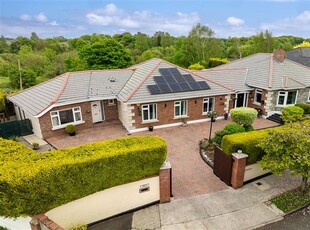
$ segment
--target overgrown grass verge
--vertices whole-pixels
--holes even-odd
[[[285,213],[288,213],[304,206],[309,205],[310,205],[310,195],[309,190],[306,192],[302,192],[298,187],[297,189],[291,190],[284,193],[278,196],[271,199],[271,203],[272,203]]]

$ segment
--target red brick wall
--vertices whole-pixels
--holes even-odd
[[[142,128],[147,127],[151,125],[155,126],[174,123],[181,122],[181,119],[174,119],[174,101],[167,101],[165,102],[157,102],[157,118],[158,122],[148,123],[142,124],[142,115],[143,114],[139,115],[138,106],[134,105],[133,113],[135,114],[135,121],[134,126],[137,128]],[[188,121],[208,118],[207,115],[202,115],[203,103],[203,99],[204,97],[200,97],[202,98],[187,99],[188,103]],[[225,95],[220,96],[215,96],[215,102],[214,109],[219,116],[223,116],[224,112],[225,104],[224,106],[225,99]],[[142,103],[140,106],[142,114]]]
[[[92,120],[91,106],[91,102],[86,102],[56,107],[51,110],[39,118],[40,125],[42,133],[44,139],[52,137],[58,135],[62,135],[66,134],[65,130],[64,128],[56,130],[52,130],[52,124],[51,120],[50,113],[52,111],[62,110],[80,106],[81,107],[82,119],[85,123],[76,126],[77,130],[77,131],[89,128],[103,126],[107,125],[113,121],[118,121],[118,111],[117,102],[115,99],[115,105],[108,105],[108,101],[106,99],[104,102],[103,100],[104,108],[105,119],[103,122],[97,123],[94,124]]]

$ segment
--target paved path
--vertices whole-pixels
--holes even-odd
[[[252,229],[283,219],[283,213],[277,209],[269,205],[267,201],[272,197],[285,191],[296,187],[300,181],[299,178],[291,178],[287,176],[281,177],[272,175],[246,185],[242,189],[235,190],[231,188],[221,191],[193,197],[174,200],[168,203],[157,205],[138,211],[133,214],[132,225],[132,229],[140,230],[145,229],[180,230],[203,229]],[[260,182],[265,186],[261,187],[255,183]]]

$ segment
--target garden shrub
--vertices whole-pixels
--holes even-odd
[[[244,125],[243,127],[245,130],[245,132],[254,131],[254,127],[251,125]]]
[[[231,119],[236,123],[243,126],[250,126],[255,120],[257,116],[257,110],[253,109],[254,108],[242,107],[238,107],[240,108],[235,108],[230,110]]]
[[[244,127],[240,126],[242,125],[234,124],[229,124],[225,126],[224,129],[219,131],[215,132],[215,135],[213,139],[211,140],[215,143],[219,145],[221,144],[222,138],[226,135],[237,133],[240,133],[245,131]]]
[[[303,112],[304,114],[304,109],[300,107],[296,106],[288,106],[281,110],[282,114],[281,119],[286,123],[300,121],[302,120]]]
[[[304,110],[304,114],[310,114],[310,104],[302,103],[298,103],[294,106],[297,106],[303,109]]]
[[[0,112],[1,112],[5,111],[6,103],[6,97],[4,93],[2,92],[0,92]]]
[[[188,68],[188,69],[193,70],[200,70],[205,69],[205,66],[204,66],[199,63],[194,63],[196,64],[191,64]]]
[[[211,68],[224,64],[229,63],[229,62],[226,57],[225,59],[219,58],[209,58],[208,63],[208,67]]]
[[[32,149],[27,148],[21,144],[0,138],[0,216],[13,217],[17,217],[23,215],[32,215],[44,212],[61,205],[99,191],[115,186],[139,180],[146,177],[157,175],[161,166],[166,158],[167,154],[167,147],[165,142],[162,138],[156,137],[125,137],[117,139],[88,144],[70,148],[45,152],[40,154],[35,153]]]
[[[230,154],[235,153],[239,150],[242,150],[242,152],[248,154],[249,156],[247,159],[247,164],[251,164],[255,163],[260,160],[264,154],[264,152],[261,148],[256,146],[262,139],[267,137],[270,129],[265,129],[263,130],[254,131],[248,132],[240,133],[224,136],[222,140],[221,147],[223,150],[227,155],[232,155]],[[272,129],[279,129],[279,127],[275,128]]]

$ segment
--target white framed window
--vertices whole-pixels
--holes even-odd
[[[211,98],[203,98],[203,114],[206,114],[212,111],[214,111],[215,98],[213,97],[209,97]]]
[[[52,125],[53,127],[57,127],[70,123],[74,123],[81,122],[82,120],[81,108],[79,107],[75,107],[73,108],[64,110],[54,111],[50,112],[51,119],[52,121]]]
[[[310,91],[309,89],[309,93],[307,101],[310,102]]]
[[[184,101],[175,101],[174,106],[174,117],[177,118],[186,117],[187,115],[187,110],[188,110],[187,108],[188,104],[186,100],[182,100]]]
[[[296,104],[297,96],[297,91],[279,91],[278,94],[277,102],[277,106],[285,106],[292,105]]]
[[[109,99],[108,101],[108,105],[115,105],[115,100],[113,99]]]
[[[144,122],[157,121],[157,104],[145,104],[147,105],[142,105],[142,121]]]
[[[255,92],[254,98],[254,102],[259,103],[263,102],[262,101],[262,89],[256,89]]]

